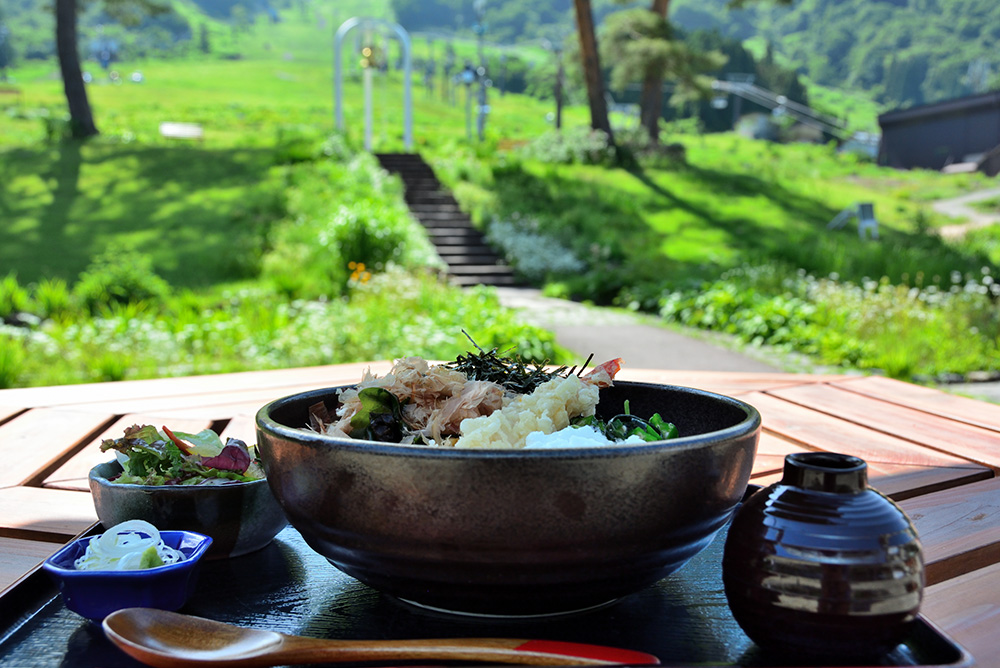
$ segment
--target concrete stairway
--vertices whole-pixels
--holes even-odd
[[[405,198],[412,213],[425,227],[440,256],[448,266],[448,272],[454,282],[463,286],[482,284],[497,286],[516,286],[520,284],[512,271],[489,245],[479,231],[473,227],[468,216],[461,211],[456,201],[437,179],[432,169],[419,154],[405,153],[382,153],[375,155],[385,170],[401,177],[405,187]]]

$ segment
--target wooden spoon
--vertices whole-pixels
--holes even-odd
[[[112,613],[101,624],[107,637],[130,656],[150,666],[169,668],[188,666],[235,666],[246,667],[348,661],[449,660],[548,665],[659,664],[657,657],[641,652],[594,645],[565,642],[498,638],[420,639],[414,640],[333,640],[308,638],[263,630],[249,629],[201,618],[149,608],[128,608]]]

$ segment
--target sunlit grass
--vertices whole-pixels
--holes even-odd
[[[279,28],[238,35],[212,25],[216,54],[240,52],[241,57],[116,63],[125,81],[116,85],[92,65],[89,92],[101,136],[83,144],[59,140],[66,109],[55,63],[30,64],[13,72],[23,98],[0,111],[0,265],[35,287],[35,302],[60,303],[60,291],[45,279],[61,279],[70,288],[97,254],[117,245],[143,254],[174,289],[167,310],[129,305],[74,324],[54,315],[38,340],[2,334],[0,382],[48,383],[318,363],[419,353],[442,358],[463,321],[482,330],[475,338],[482,345],[512,337],[545,353],[552,351],[545,334],[506,321],[495,301],[438,285],[415,268],[430,265],[417,225],[409,233],[399,184],[362,163],[334,166],[344,156],[319,157],[330,135],[354,151],[364,139],[363,89],[356,62],[344,61],[345,134],[335,134],[332,35],[340,20],[360,8],[336,5],[322,15],[292,16]],[[930,285],[996,265],[1000,252],[995,232],[982,229],[963,242],[944,241],[931,232],[952,221],[933,212],[930,201],[991,185],[983,176],[891,171],[823,146],[781,145],[727,135],[691,135],[666,127],[662,140],[683,145],[686,158],[619,167],[554,164],[520,156],[519,149],[550,130],[553,104],[490,90],[485,140],[468,137],[468,91],[462,87],[445,97],[440,77],[429,91],[416,75],[412,86],[414,143],[478,223],[532,219],[537,274],[555,293],[658,310],[667,294],[715,280],[749,264],[821,277],[838,276],[823,298],[837,306],[823,321],[841,337],[814,339],[805,324],[793,334],[826,360],[904,376],[995,364],[996,325],[983,315],[977,323],[979,338],[962,340],[966,312],[951,303],[893,311],[884,307],[897,293],[857,292],[854,287],[885,277],[890,286]],[[348,262],[374,264],[351,235],[379,222],[405,240],[412,275],[378,291],[352,289]],[[392,70],[374,75],[372,140],[374,151],[403,151],[402,73]],[[882,240],[862,241],[853,229],[826,230],[831,218],[862,201],[874,203]],[[782,316],[788,304],[770,300],[732,317],[755,343],[759,323]],[[197,122],[205,131],[201,142],[160,137],[160,122]],[[563,110],[566,130],[587,126],[587,109],[578,105]],[[890,321],[850,319],[865,304],[881,304]],[[383,320],[401,303],[411,317],[398,317],[400,337],[388,333]],[[588,267],[572,276],[545,276],[552,266],[577,267]],[[406,287],[433,296],[410,302],[398,291]],[[726,281],[725,294],[763,289]],[[935,352],[928,347],[943,339],[958,342]],[[129,81],[131,72],[143,72],[142,84]],[[353,225],[341,243],[340,225]],[[552,263],[538,260],[548,249]]]

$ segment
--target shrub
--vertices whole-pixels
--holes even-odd
[[[352,288],[351,299],[289,300],[255,286],[211,297],[186,294],[171,296],[165,308],[144,308],[135,304],[108,307],[98,317],[50,322],[30,333],[16,327],[13,350],[0,350],[0,382],[34,385],[156,377],[353,362],[420,354],[429,359],[451,359],[471,348],[464,329],[484,348],[512,349],[530,359],[561,364],[581,362],[556,346],[550,332],[522,323],[514,312],[502,308],[494,290],[485,288],[459,289],[425,272],[407,272],[391,267]]]
[[[29,294],[27,290],[19,284],[15,272],[10,272],[2,279],[0,279],[0,321],[7,319],[11,316],[29,309]]]
[[[32,294],[35,309],[41,318],[53,318],[72,313],[74,309],[73,298],[66,282],[61,279],[46,278],[38,282],[34,287]]]
[[[347,153],[345,142],[330,137],[324,136],[320,129],[310,125],[283,125],[277,128],[275,139],[275,164],[288,164],[313,161],[325,156],[346,157]]]
[[[0,389],[17,387],[23,371],[24,363],[24,353],[22,341],[18,338],[0,331]]]
[[[993,304],[1000,291],[987,270],[978,280],[955,273],[949,288],[932,285],[922,288],[892,284],[888,279],[863,281],[859,283],[841,282],[835,277],[818,279],[802,271],[783,270],[775,266],[738,268],[695,288],[671,290],[661,295],[660,315],[690,326],[728,333],[752,345],[767,345],[811,355],[817,362],[877,371],[902,379],[946,377],[996,367],[999,354],[1000,321]]]
[[[262,275],[280,293],[293,298],[333,297],[343,294],[353,273],[349,263],[363,263],[370,272],[377,272],[394,263],[407,267],[442,265],[425,231],[411,218],[403,200],[400,180],[388,176],[370,154],[358,154],[345,163],[325,161],[287,168],[286,218],[273,227],[269,242],[270,248],[262,260]],[[334,202],[350,202],[334,207]]]
[[[635,127],[621,130],[616,132],[616,140],[620,147],[624,147],[645,167],[651,167],[661,169],[669,169],[685,165],[687,161],[687,151],[685,145],[680,143],[652,143],[647,130],[643,127]]]
[[[520,153],[525,158],[547,163],[597,165],[613,166],[618,164],[620,158],[619,153],[609,141],[607,134],[584,126],[576,126],[558,131],[552,131],[541,135],[533,141],[520,149]]]
[[[390,207],[382,203],[367,200],[339,207],[320,229],[317,238],[317,244],[323,251],[331,254],[338,253],[345,263],[362,262],[376,271],[384,269],[388,264],[401,258],[407,236],[406,227],[410,225],[406,213],[399,208]]]
[[[110,247],[94,258],[89,266],[81,275],[73,290],[73,295],[78,298],[87,310],[92,313],[116,304],[130,304],[153,301],[162,301],[170,294],[170,285],[154,272],[151,257],[126,246],[115,245]]]
[[[350,263],[362,263],[371,271],[378,272],[393,264],[409,264],[409,246],[415,233],[414,224],[403,209],[372,200],[361,200],[339,208],[325,220],[299,222],[300,229],[293,238],[284,239],[268,257],[264,265],[264,273],[281,292],[294,297],[313,298],[321,296],[335,296],[343,293],[353,272]],[[303,238],[306,229],[310,233]]]
[[[587,268],[586,264],[575,256],[573,252],[542,232],[536,219],[515,216],[508,220],[493,220],[489,225],[487,231],[487,239],[496,248],[501,251],[517,272],[531,281],[540,281],[548,277],[555,279],[559,277],[584,272]]]

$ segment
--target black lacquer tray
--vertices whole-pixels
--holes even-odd
[[[653,653],[669,666],[809,666],[802,658],[762,653],[744,634],[731,616],[722,587],[721,566],[724,531],[708,548],[679,571],[655,585],[598,610],[557,618],[522,620],[473,619],[427,612],[388,598],[337,570],[309,547],[295,530],[288,526],[267,548],[241,557],[202,563],[198,593],[181,612],[246,626],[316,637],[339,638],[389,638],[495,636],[573,641],[608,645]],[[0,666],[57,666],[63,668],[109,668],[141,666],[107,641],[100,627],[67,610],[47,574],[39,569],[18,584],[0,600]],[[921,617],[903,644],[871,666],[973,666],[970,655]]]

